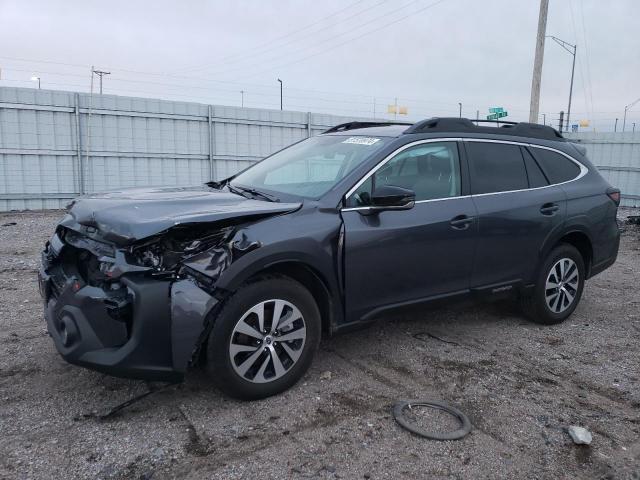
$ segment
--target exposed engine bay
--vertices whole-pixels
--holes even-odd
[[[233,231],[232,227],[221,228],[213,232],[205,230],[199,232],[192,228],[183,227],[174,229],[166,234],[157,236],[130,247],[127,252],[128,259],[141,266],[148,267],[158,272],[175,270],[180,262],[192,256],[221,244]]]
[[[250,250],[259,246],[259,242],[248,242],[241,228],[227,225],[222,227],[185,225],[175,227],[167,231],[127,246],[120,247],[98,240],[96,235],[88,236],[67,228],[59,228],[58,235],[62,242],[75,248],[65,250],[67,261],[63,262],[67,275],[77,273],[86,284],[101,288],[114,289],[119,278],[125,273],[144,272],[156,278],[175,280],[186,277],[190,277],[205,285],[211,285],[223,270],[236,258]]]

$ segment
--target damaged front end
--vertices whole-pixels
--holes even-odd
[[[49,331],[59,352],[67,361],[112,375],[153,380],[180,381],[207,335],[213,311],[228,293],[215,288],[215,282],[223,271],[237,258],[260,246],[259,242],[249,241],[242,225],[227,221],[216,224],[178,225],[146,239],[123,244],[106,241],[97,228],[73,222],[68,218],[62,222],[42,253],[42,265],[39,272],[40,289],[45,303],[45,315]]]

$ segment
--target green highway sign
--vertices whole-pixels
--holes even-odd
[[[488,120],[496,120],[500,118],[505,117],[508,115],[508,112],[504,111],[499,111],[501,112],[492,113],[485,118]]]
[[[503,107],[491,107],[490,109],[489,107],[489,112],[492,114],[502,113],[504,111]]]

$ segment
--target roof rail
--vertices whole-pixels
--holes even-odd
[[[412,123],[402,122],[384,121],[380,122],[372,121],[353,121],[334,126],[323,132],[324,134],[351,130],[356,129],[376,127],[383,126],[398,125],[402,125],[409,126],[413,125]]]
[[[465,118],[449,117],[437,118],[437,117],[420,121],[414,124],[403,133],[408,134],[414,133],[447,132],[454,132],[477,133],[499,134],[553,140],[563,139],[563,136],[559,132],[551,127],[532,123],[522,122],[510,122],[479,120],[470,120]],[[494,123],[500,127],[478,125],[473,123]]]

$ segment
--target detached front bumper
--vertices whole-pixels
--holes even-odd
[[[40,291],[44,301],[44,314],[49,332],[59,352],[67,362],[115,376],[150,380],[179,381],[183,379],[204,328],[207,316],[218,302],[189,279],[174,281],[151,278],[141,273],[120,278],[121,287],[116,294],[109,290],[88,285],[73,276],[66,277],[51,271],[50,267],[59,253],[50,247],[43,255],[43,262],[38,274]]]

